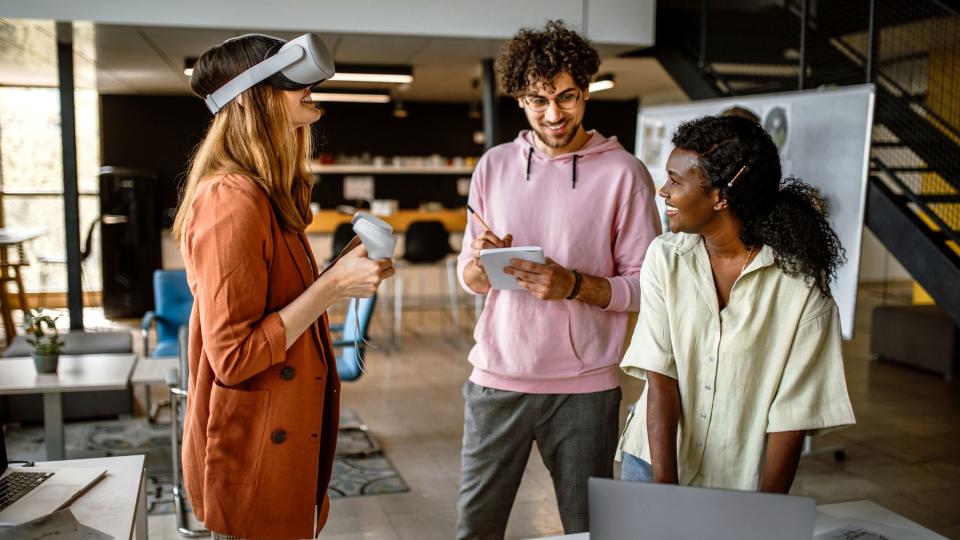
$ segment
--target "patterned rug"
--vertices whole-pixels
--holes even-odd
[[[146,455],[148,511],[151,515],[168,514],[174,511],[172,492],[172,467],[170,453],[170,424],[149,424],[143,419],[124,419],[120,420],[67,424],[65,428],[66,453],[70,459],[139,454]],[[365,456],[352,457],[338,456],[334,461],[333,477],[328,492],[331,499],[336,498],[408,492],[409,488],[394,466],[382,453]],[[37,461],[44,459],[43,428],[39,426],[24,427],[8,426],[5,435],[9,459]],[[370,448],[366,438],[356,431],[342,431],[337,450]],[[344,411],[341,417],[341,424],[357,422],[358,418],[351,411]]]

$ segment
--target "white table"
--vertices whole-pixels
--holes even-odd
[[[154,384],[166,384],[168,380],[167,377],[171,370],[175,372],[179,371],[179,357],[140,357],[137,362],[130,380],[132,385],[144,385],[144,399],[145,409],[149,417],[155,420],[155,411],[152,410],[150,386]]]
[[[135,538],[144,540],[148,537],[147,520],[145,473],[145,455],[126,456],[59,461],[39,462],[36,466],[51,467],[88,467],[106,469],[108,474],[84,494],[70,505],[70,510],[81,524],[94,528],[117,538]]]
[[[103,354],[99,355],[65,355],[60,357],[57,374],[37,374],[32,358],[20,358],[0,359],[0,395],[25,394],[43,394],[45,442],[47,459],[54,460],[64,459],[65,453],[62,402],[62,393],[67,392],[120,390],[127,389],[136,359],[133,354]]]
[[[179,357],[141,357],[138,360],[130,380],[131,384],[165,384],[167,381],[167,377],[171,370],[179,370]]]
[[[913,534],[912,538],[936,540],[947,540],[942,536],[911,521],[906,518],[870,501],[862,500],[818,506],[814,528],[814,535],[820,534],[834,530],[843,519],[853,519],[872,522],[902,530]],[[590,540],[590,533],[581,533],[577,534],[565,535],[542,538],[539,540]]]

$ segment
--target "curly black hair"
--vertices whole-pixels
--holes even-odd
[[[706,116],[682,124],[671,139],[675,146],[698,154],[706,190],[719,189],[734,215],[742,222],[741,240],[747,247],[770,246],[774,253],[775,262],[788,276],[800,275],[817,286],[825,298],[830,296],[829,283],[835,279],[837,270],[845,261],[845,252],[838,237],[828,223],[825,203],[815,188],[794,177],[782,178],[778,150],[768,133],[756,122],[737,116]]]
[[[565,26],[563,20],[552,20],[547,23],[543,30],[528,28],[523,28],[512,38],[503,45],[494,67],[499,86],[504,93],[516,97],[525,95],[530,86],[542,81],[549,86],[559,73],[569,73],[578,87],[582,89],[588,88],[590,81],[599,69],[600,61],[599,54],[589,41]]]

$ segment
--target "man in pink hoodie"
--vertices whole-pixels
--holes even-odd
[[[472,219],[467,226],[457,264],[461,284],[469,293],[488,295],[475,331],[476,344],[468,356],[475,369],[464,387],[465,415],[457,538],[501,538],[534,441],[552,477],[565,533],[588,531],[587,480],[590,476],[611,477],[618,435],[619,390],[618,365],[630,311],[639,310],[639,273],[648,245],[660,232],[652,181],[644,165],[615,140],[582,128],[590,79],[599,69],[599,54],[585,39],[555,20],[542,30],[524,29],[505,44],[494,67],[502,90],[516,98],[533,131],[523,130],[513,142],[494,147],[481,158],[472,178],[469,203],[492,229],[492,233]],[[506,269],[525,290],[493,291],[479,258],[480,249],[534,244],[543,248],[546,265],[516,260]]]

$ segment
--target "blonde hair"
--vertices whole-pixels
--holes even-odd
[[[186,221],[200,183],[217,175],[234,174],[246,176],[267,194],[280,225],[287,230],[303,231],[312,219],[310,200],[314,180],[306,165],[311,148],[309,125],[293,129],[282,91],[266,83],[261,83],[242,93],[242,106],[238,97],[216,113],[204,137],[191,159],[186,180],[172,229],[173,238],[179,244],[183,234]],[[197,61],[191,83],[195,93],[205,96],[244,70],[262,60],[276,40],[265,36],[247,36],[226,42],[208,51]]]

